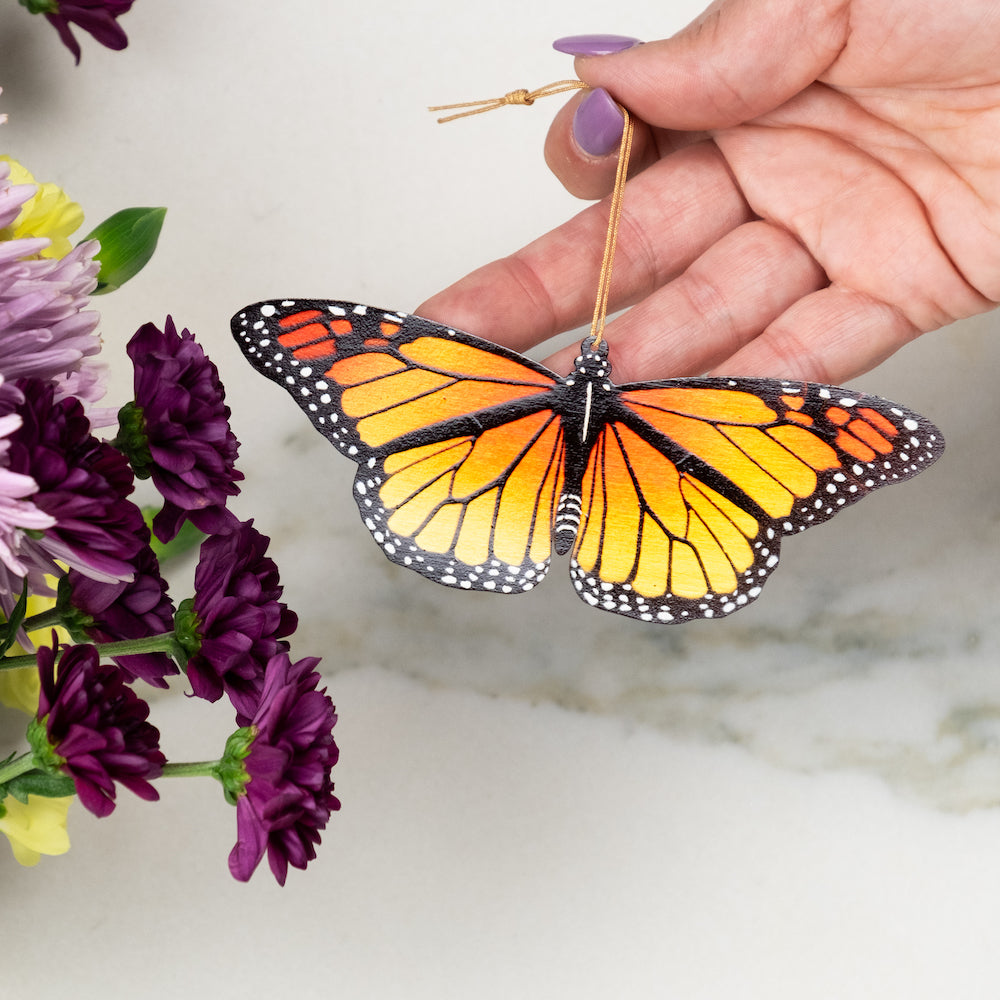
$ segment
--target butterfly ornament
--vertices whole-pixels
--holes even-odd
[[[449,587],[506,594],[531,591],[547,573],[553,552],[569,555],[570,577],[579,596],[594,607],[647,622],[672,623],[726,616],[756,599],[778,560],[782,538],[822,522],[878,488],[908,479],[930,466],[944,450],[942,434],[924,417],[887,400],[821,384],[756,378],[690,378],[615,385],[602,332],[632,133],[631,117],[622,108],[625,123],[592,328],[569,375],[562,376],[515,352],[456,329],[404,313],[341,301],[279,299],[249,305],[232,317],[233,334],[253,367],[289,392],[319,432],[358,466],[353,493],[365,525],[390,560]],[[458,117],[583,85],[566,81],[535,92],[517,91],[502,100],[459,105]]]
[[[273,300],[248,306],[232,318],[233,333],[252,366],[290,392],[318,431],[358,466],[353,493],[365,525],[390,560],[449,587],[509,594],[531,590],[548,572],[552,552],[570,555],[570,575],[578,595],[591,606],[645,621],[667,623],[725,616],[754,601],[778,561],[782,538],[823,522],[877,488],[908,479],[930,466],[943,453],[943,436],[931,422],[899,404],[828,385],[767,379],[714,377],[613,384],[607,343],[585,338],[572,372],[564,377],[513,351],[426,319],[364,305],[324,300]]]

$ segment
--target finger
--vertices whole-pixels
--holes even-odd
[[[719,365],[715,374],[776,377],[839,384],[869,371],[922,332],[898,309],[855,290],[831,285],[802,298],[771,323],[761,334]]]
[[[738,227],[709,248],[683,274],[607,325],[606,334],[615,380],[621,382],[698,375],[735,354],[798,300],[828,283],[824,272],[797,240],[786,231],[758,220]],[[578,348],[572,345],[545,361],[555,371],[568,371]]]
[[[823,267],[834,285],[853,289],[873,300],[894,303],[914,326],[926,331],[989,308],[991,303],[969,284],[939,240],[931,224],[931,214],[942,214],[940,209],[929,210],[912,185],[854,143],[791,123],[779,128],[752,125],[718,132],[714,140],[755,213],[793,231]]]
[[[615,179],[623,119],[615,104],[604,90],[581,92],[564,106],[554,118],[545,142],[545,159],[551,170],[569,192],[582,199],[595,199],[604,197],[612,190]],[[652,131],[643,121],[633,118],[634,131],[627,175],[634,176],[659,159],[677,150],[704,140],[704,133]],[[606,144],[614,138],[610,149]]]
[[[585,209],[574,218],[510,256],[476,270],[418,307],[416,313],[522,351],[562,331],[590,322],[599,277],[608,218],[608,200]],[[642,172],[628,183],[619,232],[610,310],[620,309],[645,296],[681,272],[719,238],[751,218],[748,209],[715,145],[706,142],[682,151]]]
[[[739,124],[774,108],[818,78],[836,59],[850,34],[849,3],[804,3],[800,0],[722,0],[711,5],[696,21],[671,38],[635,46],[614,54],[578,59],[575,67],[580,78],[594,88],[602,87],[632,112],[651,125],[667,129],[706,130]]]

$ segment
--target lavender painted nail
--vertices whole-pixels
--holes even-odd
[[[590,92],[582,101],[576,111],[573,122],[573,136],[578,146],[587,154],[595,157],[604,156],[612,152],[620,143],[624,126],[624,119],[621,111],[605,89],[599,88]]]
[[[560,38],[553,43],[553,48],[561,52],[576,56],[592,56],[612,54],[632,47],[641,43],[640,39],[627,36],[608,34],[585,34]]]

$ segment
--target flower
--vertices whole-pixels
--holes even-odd
[[[234,466],[239,444],[229,427],[223,387],[216,368],[186,328],[178,334],[172,318],[167,317],[163,332],[150,322],[139,329],[126,347],[134,366],[134,404],[127,405],[120,414],[121,432],[115,443],[127,452],[140,479],[149,476],[164,498],[164,506],[153,522],[153,533],[163,542],[173,539],[186,517],[205,533],[214,534],[235,526],[238,520],[226,509],[227,498],[240,492],[235,483],[244,477]]]
[[[0,670],[0,703],[23,712],[30,716],[35,716],[38,707],[39,685],[37,666]],[[56,605],[55,597],[35,594],[28,594],[24,617],[28,618],[49,611]],[[35,650],[33,643],[37,636],[39,644],[43,644],[51,637],[52,629],[40,629],[27,633],[26,637],[28,641],[25,646],[15,641],[9,652],[13,655]],[[60,641],[68,641],[70,637],[68,631],[57,625],[54,630]]]
[[[101,44],[113,50],[121,50],[127,46],[129,40],[115,18],[129,11],[134,0],[19,0],[32,13],[42,13],[56,29],[62,41],[73,54],[78,65],[82,51],[71,30],[71,24],[75,24],[92,35]]]
[[[8,669],[0,671],[0,704],[19,710],[33,716],[37,708],[39,688],[38,683],[37,670],[27,667],[15,669]]]
[[[21,214],[23,205],[37,193],[37,186],[33,184],[14,185],[9,179],[11,164],[0,159],[0,262],[36,254],[50,245],[51,241],[47,237],[35,238],[13,238],[13,225]],[[1,116],[0,123],[6,122],[6,116]]]
[[[94,258],[100,244],[89,240],[70,250],[66,240],[66,249],[52,255],[57,259],[37,259],[57,246],[50,238],[67,227],[41,208],[34,210],[30,207],[37,198],[37,184],[11,184],[11,169],[16,166],[29,179],[30,175],[20,165],[0,160],[0,373],[7,379],[32,376],[59,383],[61,397],[83,389],[82,400],[92,403],[104,396],[104,382],[88,370],[101,346],[96,330],[100,318],[97,312],[88,308],[90,294],[96,286],[99,264]],[[64,205],[55,215],[63,217],[69,212]],[[46,202],[61,201],[57,196],[49,196]]]
[[[59,771],[71,777],[83,806],[101,818],[114,810],[117,781],[145,800],[157,800],[158,793],[148,780],[160,775],[165,759],[159,748],[159,731],[147,721],[149,706],[127,686],[118,667],[101,663],[97,649],[88,643],[65,648],[55,672],[55,646],[41,646],[37,652],[40,687],[38,714],[29,734],[37,765],[49,771]]]
[[[30,240],[16,240],[0,247],[0,373],[8,380],[29,376],[55,382],[61,387],[60,397],[70,395],[68,383],[71,375],[79,373],[88,359],[99,353],[101,345],[96,330],[101,316],[89,307],[89,295],[95,286],[99,265],[94,256],[98,249],[97,241],[80,244],[59,260],[2,260],[3,247],[35,243]],[[93,402],[104,396],[103,380],[85,386],[84,401]],[[72,387],[76,390],[82,386],[78,380]]]
[[[20,212],[12,222],[5,222],[0,232],[0,239],[5,240],[32,237],[45,237],[50,241],[49,245],[38,251],[39,257],[62,258],[71,250],[69,236],[79,228],[84,218],[81,206],[69,198],[63,190],[53,183],[38,184],[33,176],[21,163],[4,154],[0,158],[0,165],[7,164],[2,176],[8,179],[9,184],[18,186],[29,185],[34,186],[35,191],[21,206]]]
[[[320,660],[307,657],[293,664],[283,651],[269,660],[259,706],[250,726],[252,739],[244,763],[247,779],[237,803],[237,842],[229,856],[229,866],[234,878],[247,881],[267,851],[270,868],[279,884],[284,885],[289,864],[302,870],[316,855],[315,847],[332,811],[340,809],[340,802],[333,794],[331,771],[339,756],[332,732],[337,719],[331,699],[316,687],[320,678],[314,669]]]
[[[174,610],[167,592],[167,585],[160,574],[158,562],[150,546],[148,529],[142,525],[146,543],[134,559],[135,578],[130,582],[116,581],[110,583],[89,578],[75,570],[70,570],[66,576],[71,592],[70,603],[78,615],[80,631],[96,642],[109,642],[159,635],[172,631]],[[180,672],[173,659],[164,652],[145,652],[112,657],[114,661],[130,679],[140,678],[154,686],[164,688],[168,686],[164,677]]]
[[[132,476],[124,457],[108,444],[99,442],[92,436],[81,405],[74,397],[56,401],[54,387],[35,379],[21,379],[15,384],[24,399],[16,411],[22,424],[8,434],[7,471],[33,479],[39,489],[30,496],[35,507],[55,522],[42,532],[8,531],[5,541],[13,556],[0,564],[0,594],[20,592],[21,583],[9,563],[20,561],[24,566],[33,591],[47,593],[43,574],[62,575],[56,559],[88,576],[110,582],[132,578],[134,561],[143,546],[143,522],[140,510],[125,498],[132,492]]]
[[[252,520],[239,524],[236,530],[207,538],[202,544],[194,582],[195,596],[181,604],[177,617],[178,640],[188,653],[187,675],[195,695],[216,702],[227,691],[242,725],[255,715],[263,685],[265,666],[274,655],[289,648],[286,642],[278,641],[294,632],[298,617],[278,600],[282,593],[276,564],[265,553],[270,539],[254,529]]]
[[[55,524],[55,518],[37,508],[28,498],[37,492],[38,486],[31,476],[10,470],[7,465],[11,434],[22,426],[22,418],[10,410],[23,398],[20,393],[0,380],[0,413],[8,412],[0,418],[0,579],[23,578],[29,570],[17,555],[25,531],[41,532]],[[11,585],[8,594],[14,590]],[[4,592],[0,586],[0,596]]]
[[[43,855],[61,855],[69,850],[70,844],[66,826],[67,812],[74,797],[51,797],[28,794],[26,804],[9,795],[0,802],[0,832],[7,836],[15,858],[19,864],[28,867],[35,866]]]

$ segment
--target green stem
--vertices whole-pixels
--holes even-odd
[[[15,778],[34,769],[35,765],[34,759],[32,753],[27,753],[5,765],[0,767],[0,787]]]
[[[35,654],[22,654],[22,655],[3,657],[0,661],[0,671],[17,669],[36,666],[37,660]]]
[[[61,613],[56,607],[52,607],[35,615],[25,619],[22,623],[22,627],[24,631],[29,632],[39,629],[54,626],[60,626],[63,622]]]
[[[202,776],[220,779],[219,770],[222,762],[218,760],[191,762],[169,762],[163,765],[161,777],[179,777]]]
[[[99,644],[95,644],[101,657],[151,652],[164,652],[175,658],[178,653],[174,632],[159,635]],[[35,666],[37,661],[34,653],[0,658],[0,670]]]

